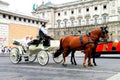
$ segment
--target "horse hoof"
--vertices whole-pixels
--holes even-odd
[[[94,64],[94,66],[97,66],[97,64]]]
[[[84,68],[86,68],[86,65],[83,65]]]
[[[83,62],[83,67],[86,68],[86,64],[84,63]]]
[[[73,65],[78,65],[75,63],[70,63]]]
[[[67,64],[61,64],[65,67],[67,67]]]
[[[87,65],[83,64],[83,67],[86,68],[86,66]]]
[[[73,65],[75,64],[71,62],[72,66]]]
[[[93,67],[93,64],[88,64],[88,66]]]
[[[78,64],[73,64],[76,65]]]

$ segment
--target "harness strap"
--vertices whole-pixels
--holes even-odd
[[[83,46],[84,47],[83,41],[81,40],[83,40],[83,36],[80,36],[80,38],[81,46],[79,47],[82,47],[84,50]]]
[[[83,40],[82,42],[83,38],[83,36],[80,36],[81,45],[80,48],[81,46],[84,51],[85,46],[88,44],[94,43],[95,45],[95,42],[94,41],[90,41],[91,37],[90,39],[90,34],[86,36],[89,38],[88,42],[83,44]]]
[[[80,37],[80,41],[82,41],[83,37],[81,35]]]

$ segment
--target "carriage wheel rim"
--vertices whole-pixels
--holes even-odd
[[[11,50],[10,57],[11,62],[14,63],[18,63],[19,61],[19,56],[17,52],[17,48],[13,48],[13,50]]]
[[[36,60],[37,56],[38,55],[34,54],[30,56],[29,57],[29,62],[34,62]]]
[[[62,63],[63,59],[62,55],[59,56],[55,58],[53,57],[54,62],[58,64],[61,63]]]
[[[44,65],[48,64],[49,58],[48,53],[45,51],[40,51],[38,54],[37,58],[40,65],[44,66]]]

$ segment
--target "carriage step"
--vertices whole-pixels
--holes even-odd
[[[29,57],[27,56],[24,57],[25,61],[29,61]]]

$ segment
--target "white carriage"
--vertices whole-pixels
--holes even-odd
[[[18,63],[23,60],[25,60],[27,62],[34,62],[36,59],[36,57],[40,65],[47,65],[49,61],[49,55],[51,52],[52,56],[56,50],[57,49],[58,49],[60,42],[59,40],[50,40],[50,46],[43,46],[43,42],[39,43],[39,45],[38,46],[34,45],[29,46],[29,49],[25,51],[24,50],[24,49],[21,45],[17,44],[16,47],[12,48],[10,54],[10,59],[12,63]],[[57,63],[61,63],[63,59],[62,56],[62,55],[56,58],[53,57],[54,62]]]

